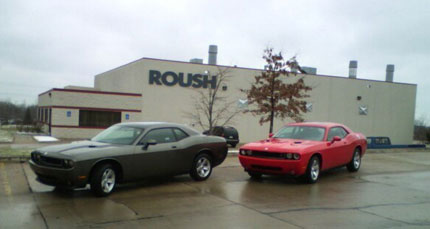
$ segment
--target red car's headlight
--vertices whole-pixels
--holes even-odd
[[[300,154],[296,153],[285,153],[284,155],[285,159],[290,160],[299,160],[301,158]]]
[[[252,150],[245,150],[241,149],[239,152],[241,156],[242,155],[251,156],[252,154]]]

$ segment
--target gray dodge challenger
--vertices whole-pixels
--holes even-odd
[[[85,187],[88,183],[96,196],[108,196],[114,189],[116,184],[150,177],[176,175],[188,173],[196,181],[206,180],[212,172],[212,168],[220,164],[225,160],[228,151],[226,140],[220,137],[203,135],[191,128],[179,124],[155,122],[142,122],[138,123],[123,123],[114,125],[100,133],[89,141],[83,141],[67,144],[44,147],[32,152],[29,164],[37,176],[37,180],[42,183],[63,188],[76,188]]]

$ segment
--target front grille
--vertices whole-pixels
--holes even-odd
[[[55,158],[48,157],[44,156],[41,156],[40,161],[43,165],[55,167],[59,167],[59,168],[63,167],[63,160]]]
[[[35,151],[31,153],[31,157],[32,161],[39,165],[51,167],[62,168],[64,167],[62,158],[60,159],[44,156],[39,152],[37,151]]]
[[[286,157],[285,153],[275,153],[271,152],[257,151],[252,151],[252,157],[268,158],[277,159],[286,159]]]
[[[278,167],[266,166],[256,165],[252,165],[252,168],[257,169],[263,170],[278,171],[282,171],[282,168]]]

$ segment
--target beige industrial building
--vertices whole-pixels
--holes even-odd
[[[198,96],[198,90],[207,90],[215,84],[218,73],[224,71],[228,79],[219,93],[228,98],[229,102],[234,102],[235,109],[247,110],[246,95],[239,89],[247,89],[254,81],[254,76],[260,74],[262,70],[236,67],[216,65],[216,57],[212,55],[209,59],[209,64],[203,64],[201,60],[195,59],[190,62],[173,61],[147,58],[143,58],[108,71],[95,76],[94,88],[89,88],[68,86],[62,89],[55,88],[39,95],[39,119],[44,125],[45,131],[58,138],[90,138],[102,130],[115,123],[133,121],[161,121],[181,123],[193,126],[197,129],[202,130],[188,113],[193,112],[195,100]],[[389,136],[394,144],[412,144],[416,93],[417,85],[393,82],[394,66],[388,64],[386,81],[360,79],[356,77],[357,62],[351,61],[350,66],[350,77],[316,75],[316,69],[306,68],[310,74],[298,74],[291,78],[304,77],[305,83],[313,88],[307,101],[308,112],[304,114],[305,121],[326,121],[343,123],[355,131],[361,132],[368,136]],[[229,125],[234,126],[239,132],[241,143],[267,138],[269,125],[259,126],[259,117],[246,113],[238,113]],[[275,130],[292,120],[276,120],[274,127]]]

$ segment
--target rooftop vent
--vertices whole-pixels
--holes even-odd
[[[394,74],[395,66],[391,64],[388,64],[386,67],[386,82],[393,82],[393,78]]]
[[[316,75],[317,73],[317,68],[312,67],[308,67],[305,66],[301,67],[301,71],[302,70],[306,73],[304,74],[309,74]]]
[[[194,58],[189,60],[191,61],[189,62],[194,63],[203,64],[203,59],[198,58]]]
[[[349,78],[355,78],[353,79],[357,78],[357,72],[358,62],[355,60],[351,60],[349,64]]]
[[[215,45],[210,45],[209,48],[209,53],[208,64],[211,65],[216,65],[217,63],[217,46]]]

